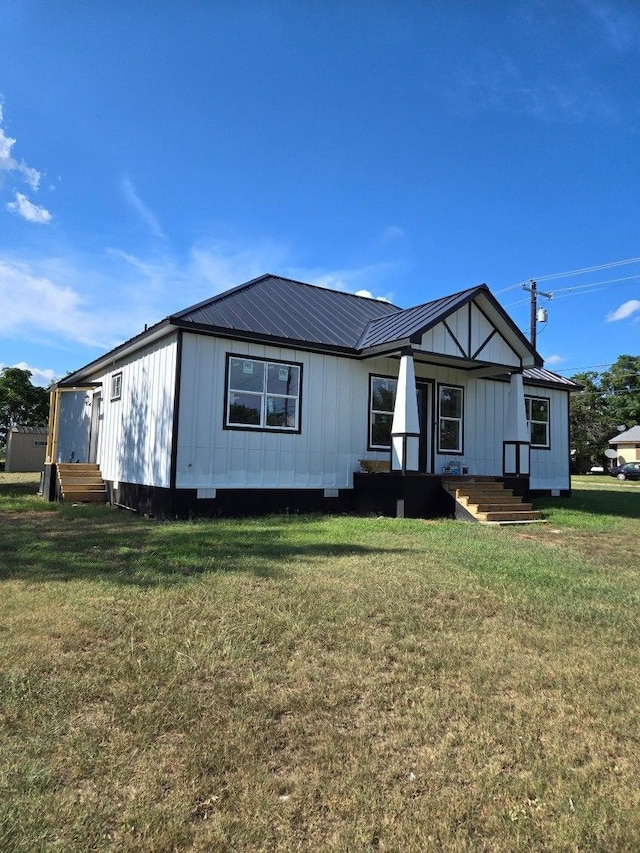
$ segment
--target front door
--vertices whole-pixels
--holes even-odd
[[[432,415],[432,407],[433,385],[430,381],[416,380],[416,386],[419,424],[420,428],[419,455],[419,469],[421,472],[432,473],[432,424],[433,420]]]

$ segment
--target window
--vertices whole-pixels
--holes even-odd
[[[121,399],[122,389],[122,372],[119,372],[112,375],[111,380],[111,384],[110,399],[113,401]]]
[[[285,431],[300,431],[299,421],[300,417],[299,412],[301,377],[301,365],[283,363],[252,358],[237,357],[227,355],[227,394],[225,426],[235,428],[243,428]]]
[[[369,449],[389,449],[391,445],[391,432],[397,385],[397,380],[393,378],[376,376],[371,375],[370,380],[370,407],[369,430]]]
[[[463,388],[454,386],[439,385],[438,417],[438,452],[453,453],[463,453]]]
[[[531,446],[541,448],[549,448],[550,402],[548,398],[525,397],[526,418],[528,423]]]

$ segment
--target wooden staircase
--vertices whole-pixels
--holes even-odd
[[[86,502],[105,503],[108,498],[107,489],[98,465],[86,463],[59,463],[57,467],[57,473],[60,499],[64,502]]]
[[[473,477],[467,478],[451,477],[442,479],[443,487],[454,497],[456,504],[456,518],[488,524],[496,524],[500,525],[540,523],[546,521],[540,512],[533,509],[531,503],[526,503],[510,489],[505,488],[502,482],[490,477]]]

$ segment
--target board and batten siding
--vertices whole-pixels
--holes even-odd
[[[513,349],[480,309],[473,303],[469,303],[455,312],[443,322],[438,324],[424,334],[417,348],[427,352],[444,354],[454,357],[464,357],[497,364],[503,364],[507,367],[520,368],[520,359]]]
[[[102,400],[97,457],[103,478],[114,482],[126,482],[159,487],[169,487],[175,385],[177,333],[158,341],[115,364],[109,372],[101,374],[97,379],[102,385]],[[121,399],[110,400],[112,375],[120,372],[122,376]]]
[[[225,340],[185,333],[183,342],[176,486],[181,488],[350,488],[353,483],[353,472],[359,470],[358,459],[365,455],[367,446],[368,364],[345,358],[253,343]],[[227,354],[300,364],[302,368],[300,433],[275,432],[247,429],[224,429],[225,377],[226,358]]]

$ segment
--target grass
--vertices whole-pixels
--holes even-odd
[[[573,498],[539,502],[550,524],[499,529],[460,523],[342,517],[277,517],[162,524],[101,507],[52,506],[34,496],[34,481],[0,477],[0,843],[2,851],[512,850],[640,850],[639,733],[640,698],[639,583],[640,485],[601,478],[575,478]]]

